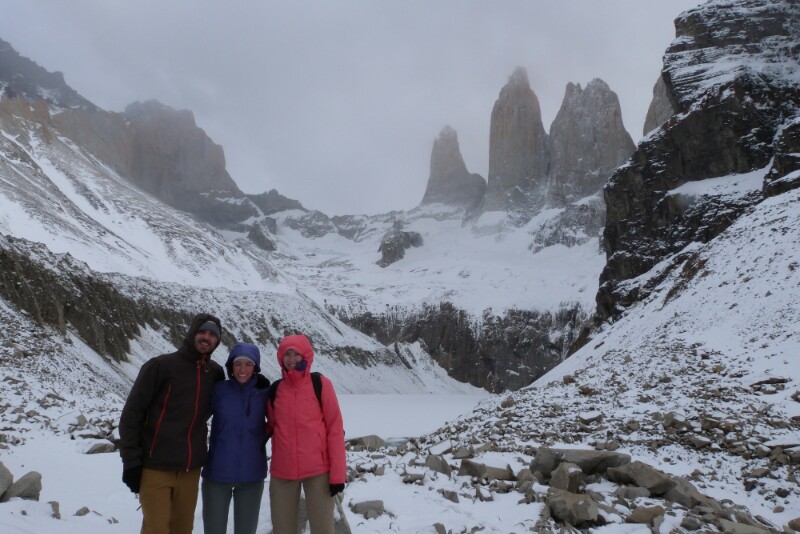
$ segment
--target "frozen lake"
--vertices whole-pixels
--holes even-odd
[[[388,395],[369,394],[359,395],[339,395],[339,400],[344,420],[346,439],[374,434],[384,439],[404,437],[414,437],[434,431],[443,424],[471,411],[480,401],[491,396],[487,394],[434,394]]]

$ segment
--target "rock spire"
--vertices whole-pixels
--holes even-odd
[[[469,173],[463,160],[460,150],[456,131],[449,126],[445,126],[442,130],[433,144],[430,165],[430,173],[426,189],[421,204],[439,203],[469,207],[477,205],[483,197],[486,187],[486,182],[480,175]]]
[[[633,153],[635,146],[622,121],[621,109],[618,97],[605,82],[594,78],[583,90],[579,84],[568,83],[561,107],[550,128],[550,166],[548,192],[548,205],[561,206],[597,192],[609,178],[613,170],[622,163]]]
[[[548,137],[543,127],[539,101],[529,84],[527,73],[524,68],[518,67],[510,77],[495,103],[491,116],[489,170],[487,189],[484,205],[484,210],[500,210],[542,206],[544,202],[543,192],[549,160]]]

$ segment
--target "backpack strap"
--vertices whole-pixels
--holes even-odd
[[[318,372],[312,372],[311,377],[316,397],[321,408],[322,408],[322,401],[321,397],[322,393],[322,385],[321,374]]]
[[[268,398],[271,406],[274,408],[275,399],[277,394],[277,389],[282,380],[283,379],[277,379],[270,385],[268,394]]]
[[[310,373],[315,394],[320,405],[322,408],[322,385],[321,374],[317,372]],[[274,409],[274,404],[277,393],[277,389],[282,380],[283,379],[276,379],[270,386],[268,396],[269,401]]]

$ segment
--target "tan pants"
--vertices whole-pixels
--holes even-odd
[[[189,471],[166,471],[150,469],[143,469],[139,497],[143,515],[141,534],[191,534],[193,529],[194,517],[198,493],[198,486],[200,474],[200,468]]]
[[[330,496],[329,473],[324,474],[300,480],[285,480],[272,477],[269,485],[270,505],[273,527],[273,534],[298,534],[298,511],[301,485],[305,496],[311,534],[334,534],[334,499]]]

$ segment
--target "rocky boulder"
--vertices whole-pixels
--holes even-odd
[[[386,233],[381,240],[378,251],[381,253],[381,258],[376,263],[381,267],[386,267],[398,261],[403,258],[407,249],[413,247],[421,247],[423,243],[422,235],[417,232],[402,231],[402,224],[396,223],[393,228]]]
[[[6,502],[14,498],[20,498],[26,500],[34,500],[38,501],[42,488],[42,475],[35,471],[31,471],[23,476],[12,484],[3,494],[0,498],[0,502]]]
[[[441,203],[445,204],[463,206],[468,208],[477,206],[481,201],[485,192],[486,184],[485,180],[478,174],[471,174],[467,169],[460,151],[456,131],[449,126],[445,126],[434,142],[431,155],[430,172],[425,193],[420,204]]]

